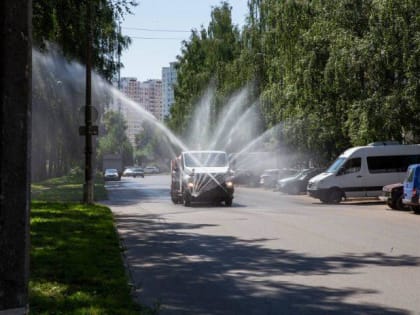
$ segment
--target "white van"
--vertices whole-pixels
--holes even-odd
[[[360,197],[377,197],[381,195],[383,186],[394,183],[402,182],[405,176],[407,168],[411,164],[420,163],[420,144],[409,145],[405,145],[383,142],[358,147],[350,148],[340,155],[326,171],[310,179],[308,183],[307,190],[309,195],[320,200],[325,203],[339,203],[343,198]]]

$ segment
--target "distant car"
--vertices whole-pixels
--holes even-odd
[[[126,168],[123,172],[122,176],[127,177],[132,177],[133,175],[133,168],[129,167],[131,168]]]
[[[277,180],[294,175],[295,173],[296,175],[297,170],[293,169],[268,169],[264,171],[260,177],[260,185],[265,188],[273,188],[276,186]]]
[[[379,196],[379,199],[385,202],[391,209],[398,210],[406,210],[409,208],[402,202],[403,196],[403,191],[404,191],[403,187],[404,187],[402,183],[394,183],[396,184],[392,184],[384,186],[382,190],[383,192],[381,196]]]
[[[120,177],[118,172],[117,169],[105,169],[104,175],[104,179],[105,181],[109,181],[113,180],[116,181],[120,180]]]
[[[304,169],[292,176],[281,179],[278,180],[276,187],[279,191],[295,195],[306,191],[309,180],[313,177],[321,173],[324,169],[314,168],[310,168],[308,169]]]
[[[420,194],[420,164],[413,164],[408,166],[406,177],[403,183],[403,197],[402,202],[406,205],[410,207],[415,213],[420,213],[420,204],[419,200]]]
[[[132,177],[137,178],[135,177],[140,177],[144,178],[145,173],[143,168],[137,167],[136,167],[132,169]]]
[[[129,167],[125,169],[123,173],[123,176],[128,177],[135,177],[133,178],[140,177],[144,177],[144,169],[140,167]]]
[[[147,174],[158,174],[160,171],[158,167],[154,166],[148,166],[144,168],[144,173]]]

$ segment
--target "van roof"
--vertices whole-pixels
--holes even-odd
[[[363,155],[379,156],[384,155],[395,155],[416,154],[420,154],[420,144],[414,144],[410,145],[405,144],[401,145],[394,145],[372,146],[359,146],[348,149],[341,154],[340,157],[349,157],[357,152]]]

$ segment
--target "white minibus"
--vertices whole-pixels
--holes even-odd
[[[354,197],[377,197],[381,195],[383,186],[394,183],[402,182],[405,176],[407,169],[410,164],[420,163],[420,144],[405,145],[383,142],[379,143],[373,143],[366,146],[354,147],[347,150],[338,157],[326,171],[310,179],[308,183],[307,190],[309,195],[320,200],[324,203],[338,203],[343,199]]]

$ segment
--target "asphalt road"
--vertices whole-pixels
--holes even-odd
[[[202,204],[189,207],[171,204],[169,193],[169,176],[156,175],[143,178],[129,178],[107,184],[110,199],[106,203],[115,215],[118,231],[125,249],[126,262],[135,287],[135,298],[142,304],[159,305],[161,314],[227,315],[304,314],[420,314],[420,216],[407,212],[389,210],[385,205],[375,201],[354,201],[336,205],[325,205],[305,195],[291,196],[258,188],[237,187],[233,207],[215,206]]]

